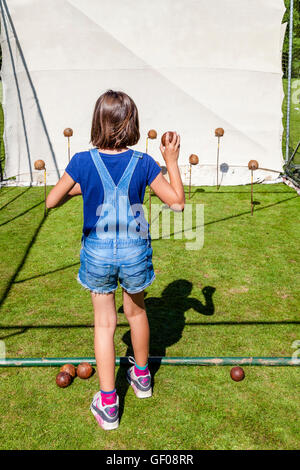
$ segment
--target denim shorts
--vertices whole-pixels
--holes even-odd
[[[82,245],[80,253],[80,267],[77,278],[78,282],[85,288],[95,293],[107,294],[116,290],[119,282],[122,288],[132,294],[140,292],[150,285],[154,281],[155,277],[152,261],[152,246],[145,240],[119,240],[117,246],[114,250],[112,241],[108,240],[100,241],[99,240],[86,238]]]

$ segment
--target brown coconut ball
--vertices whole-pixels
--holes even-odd
[[[156,130],[152,129],[150,130],[149,130],[148,134],[148,138],[152,139],[156,139],[157,138],[157,134]]]
[[[72,364],[65,364],[61,367],[60,371],[62,372],[66,372],[71,375],[71,376],[73,379],[76,375],[76,369],[74,365]]]
[[[86,362],[83,362],[79,364],[77,368],[77,376],[83,379],[87,379],[92,375],[93,371],[92,365]]]
[[[249,171],[250,170],[257,170],[259,167],[259,165],[257,161],[255,160],[250,160],[248,164]]]
[[[34,163],[34,168],[37,170],[41,170],[45,169],[45,162],[43,160],[39,159],[40,160],[36,160]]]
[[[56,384],[61,388],[65,388],[69,386],[71,384],[72,380],[72,376],[68,373],[63,371],[64,372],[59,372],[56,377]]]
[[[197,165],[199,163],[199,159],[197,155],[193,154],[191,155],[190,155],[189,159],[189,163],[192,165]]]
[[[73,130],[71,128],[68,128],[64,129],[63,133],[65,137],[71,137],[73,134]]]
[[[224,134],[224,129],[222,128],[219,128],[215,129],[215,136],[218,137],[222,137]]]

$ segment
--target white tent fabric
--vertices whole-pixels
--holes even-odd
[[[62,135],[64,128],[70,127],[75,131],[71,141],[72,154],[90,148],[90,130],[93,107],[98,96],[108,89],[123,90],[133,98],[139,109],[141,138],[135,148],[144,151],[148,129],[156,128],[159,138],[149,142],[149,152],[158,162],[164,163],[159,150],[160,135],[167,130],[175,130],[181,134],[180,165],[185,182],[188,182],[188,157],[192,152],[199,156],[200,164],[193,168],[192,183],[199,185],[216,185],[216,166],[217,140],[214,134],[215,128],[224,127],[225,134],[221,141],[220,162],[228,165],[227,171],[219,174],[223,185],[245,184],[249,182],[248,160],[257,159],[261,167],[281,171],[283,162],[281,144],[283,87],[282,82],[281,55],[285,26],[281,24],[285,9],[283,0],[109,0],[1,0],[1,43],[3,54],[2,78],[5,121],[4,136],[7,160],[5,174],[7,178],[15,176],[17,184],[39,184],[43,175],[34,170],[34,160],[45,159],[48,183],[54,184],[62,174],[68,162],[66,138]],[[259,170],[254,173],[257,181],[277,178],[276,173]]]

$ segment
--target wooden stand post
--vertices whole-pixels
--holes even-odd
[[[189,178],[189,198],[190,200],[191,190],[191,180],[192,170],[192,166],[190,163]]]
[[[68,162],[70,162],[70,138],[73,134],[73,130],[71,128],[68,128],[64,129],[63,133],[66,138],[67,136],[68,142]]]
[[[251,169],[251,215],[253,216],[254,209],[253,198],[253,169]]]

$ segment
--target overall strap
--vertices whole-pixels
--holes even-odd
[[[90,153],[97,170],[103,186],[104,189],[105,187],[106,186],[110,186],[113,190],[116,186],[110,174],[102,160],[102,159],[99,154],[99,152],[97,148],[95,148],[90,150]]]
[[[137,158],[143,158],[143,153],[136,150],[135,149],[132,156],[136,157]]]
[[[97,148],[95,148],[90,150],[90,153],[97,170],[100,178],[104,188],[104,183],[106,183],[114,189],[119,186],[119,185],[126,177],[130,176],[130,180],[138,161],[139,159],[143,158],[143,153],[138,151],[134,151],[132,156],[122,176],[119,181],[118,185],[115,184],[110,174],[102,160],[102,159]]]
[[[123,191],[124,187],[128,190],[129,185],[134,171],[138,163],[139,159],[143,158],[143,153],[138,151],[134,151],[132,156],[122,176],[119,181],[118,186],[122,186]]]

